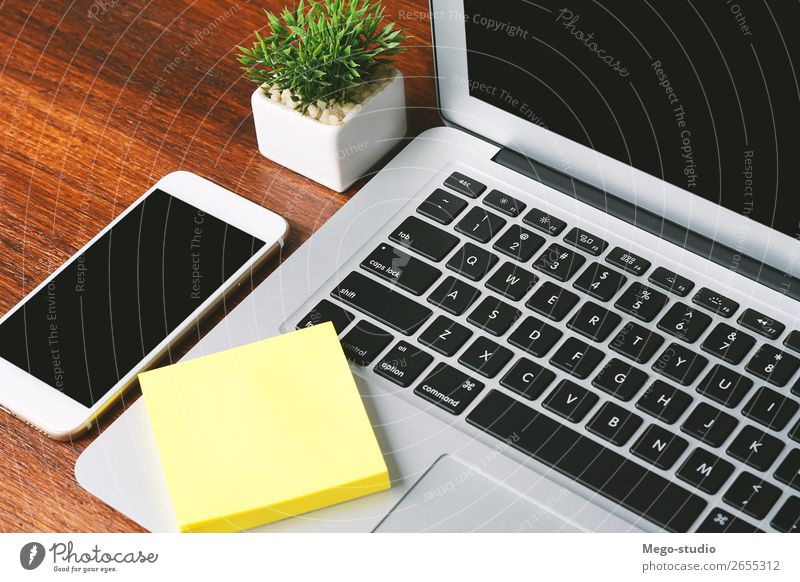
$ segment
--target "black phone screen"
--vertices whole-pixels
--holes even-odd
[[[70,259],[70,263],[0,325],[0,357],[87,407],[91,407],[127,374],[253,256],[266,243],[161,190],[154,190],[84,252]]]

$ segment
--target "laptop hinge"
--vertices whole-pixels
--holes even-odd
[[[742,275],[800,302],[800,280],[775,268],[716,242],[705,236],[681,226],[654,213],[636,206],[631,203],[510,149],[501,148],[492,160],[499,164],[603,211],[611,215]]]

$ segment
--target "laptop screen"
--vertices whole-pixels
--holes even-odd
[[[800,168],[800,39],[795,30],[800,20],[800,5],[796,2],[767,2],[763,0],[622,0],[614,1],[572,0],[567,3],[548,0],[495,2],[464,0],[470,95],[796,238],[800,233],[800,187],[797,173]]]

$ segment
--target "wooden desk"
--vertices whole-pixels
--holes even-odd
[[[262,8],[276,9],[285,4],[276,0],[174,0],[166,3],[143,0],[79,0],[74,3],[19,0],[0,5],[0,139],[0,313],[4,313],[163,175],[180,168],[200,174],[284,216],[292,225],[286,253],[291,253],[363,185],[363,180],[344,194],[336,194],[259,156],[249,104],[253,85],[242,78],[233,47],[250,42],[252,31],[265,23]],[[78,487],[73,474],[74,462],[98,431],[73,443],[56,443],[0,410],[0,531],[141,531],[137,526]],[[429,23],[426,0],[386,0],[387,16],[400,22],[413,36],[397,64],[405,75],[410,137],[440,122],[436,108]],[[101,430],[123,410],[120,405],[102,424]],[[138,397],[137,391],[125,397],[128,405]],[[263,276],[279,264],[274,259]],[[180,55],[180,65],[170,65]]]

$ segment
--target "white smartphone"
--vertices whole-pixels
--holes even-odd
[[[187,172],[175,172],[164,177],[0,320],[0,406],[55,439],[64,440],[80,436],[135,381],[137,374],[152,365],[201,317],[212,310],[230,288],[247,280],[255,268],[279,248],[289,229],[285,219],[209,181]]]

